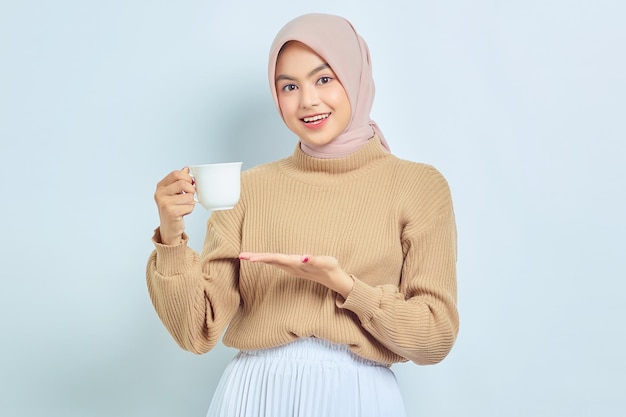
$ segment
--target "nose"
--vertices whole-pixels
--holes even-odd
[[[307,108],[316,106],[320,104],[320,98],[318,94],[317,89],[313,86],[307,86],[301,88],[301,97],[300,103],[302,108]]]

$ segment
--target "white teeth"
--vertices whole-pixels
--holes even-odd
[[[330,114],[320,114],[322,115],[318,115],[311,117],[307,117],[303,118],[303,121],[307,123],[318,121],[326,118],[329,117]]]

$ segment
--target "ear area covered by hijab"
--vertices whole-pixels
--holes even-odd
[[[275,69],[280,50],[288,41],[298,41],[308,46],[325,60],[337,76],[345,90],[350,102],[352,111],[351,119],[345,131],[329,144],[322,146],[312,146],[301,143],[302,150],[312,156],[319,158],[337,158],[347,156],[361,148],[376,134],[385,148],[389,152],[388,144],[377,124],[370,118],[375,92],[369,49],[365,41],[356,31],[351,23],[342,17],[328,14],[313,13],[303,15],[288,22],[277,34],[270,48],[268,71],[270,87],[275,104],[280,112],[275,83]]]

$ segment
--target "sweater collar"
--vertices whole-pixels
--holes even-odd
[[[345,157],[328,159],[312,157],[301,150],[299,144],[291,157],[286,159],[284,168],[289,171],[294,170],[306,173],[341,174],[352,172],[367,166],[376,161],[382,159],[391,155],[383,146],[379,138],[375,135],[368,143],[357,151]]]

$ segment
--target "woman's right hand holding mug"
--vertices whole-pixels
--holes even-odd
[[[195,206],[194,194],[195,192],[194,181],[187,166],[181,170],[174,171],[169,174],[158,183],[154,196],[158,209],[160,220],[160,229],[161,243],[167,245],[176,245],[181,241],[185,226],[183,217],[192,212]]]

